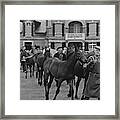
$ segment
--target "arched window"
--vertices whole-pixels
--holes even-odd
[[[69,25],[69,33],[82,33],[83,31],[83,27],[82,23],[77,21],[72,21],[74,22],[70,22]]]

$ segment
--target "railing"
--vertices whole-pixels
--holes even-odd
[[[85,40],[85,33],[66,33],[65,36],[65,40],[75,40],[80,39]]]

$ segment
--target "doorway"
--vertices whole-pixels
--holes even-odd
[[[83,43],[81,42],[69,42],[68,45],[68,47],[73,46],[74,46],[76,50],[80,49],[81,51],[83,48]]]
[[[32,48],[32,42],[24,42],[24,46],[26,47],[26,50],[31,50]]]

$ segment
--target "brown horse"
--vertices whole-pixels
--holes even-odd
[[[49,90],[51,86],[53,79],[54,77],[57,84],[57,88],[56,93],[54,97],[54,101],[55,100],[60,91],[60,87],[63,81],[66,80],[71,82],[71,89],[72,95],[71,99],[73,99],[73,81],[75,76],[74,75],[74,67],[77,61],[78,60],[79,60],[83,63],[84,62],[86,62],[86,57],[81,54],[81,52],[73,52],[71,56],[70,56],[68,60],[64,61],[62,61],[56,58],[50,58],[45,61],[43,66],[44,72],[44,78],[45,92],[46,100],[50,99],[49,98]],[[49,76],[50,78],[49,83],[48,80]]]

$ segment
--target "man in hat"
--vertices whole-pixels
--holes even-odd
[[[61,60],[66,60],[66,56],[63,52],[62,47],[58,47],[57,50],[58,52],[53,56],[56,57]]]
[[[91,71],[90,72],[87,83],[85,90],[83,94],[84,94],[84,97],[80,98],[83,100],[86,99],[84,100],[89,100],[89,98],[95,98],[100,99],[100,47],[96,46],[94,49],[95,53],[95,58],[93,67]]]

